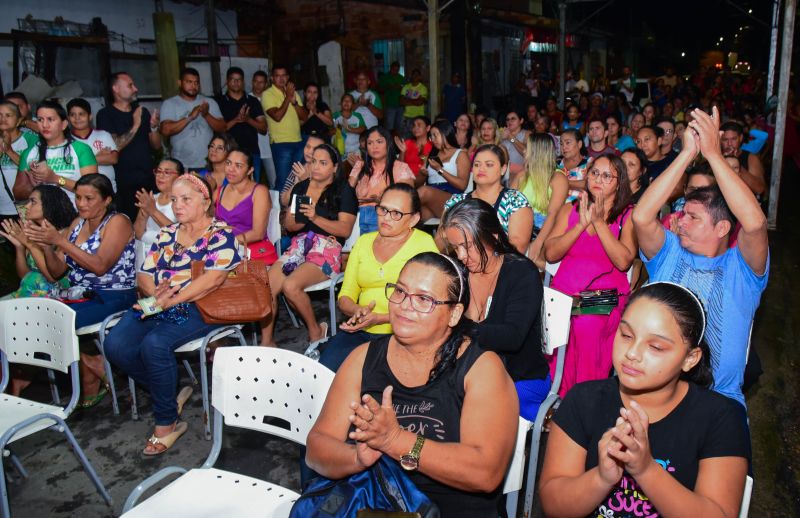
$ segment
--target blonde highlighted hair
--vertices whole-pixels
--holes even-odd
[[[556,169],[556,158],[555,147],[552,137],[547,134],[530,134],[525,152],[525,172],[519,183],[518,190],[530,196],[529,201],[535,212],[546,214],[550,199],[550,181]]]
[[[477,134],[477,146],[489,144],[500,145],[501,139],[502,141],[498,123],[495,119],[491,118],[485,118],[481,123],[478,129]],[[480,127],[487,122],[492,124],[494,130],[495,136],[494,141],[482,141]]]

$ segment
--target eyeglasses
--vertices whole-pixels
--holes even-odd
[[[226,151],[226,150],[225,146],[221,145],[217,145],[217,146],[210,144],[209,143],[208,148],[209,150],[222,151],[222,152]]]
[[[413,214],[413,212],[404,212],[396,210],[389,209],[383,206],[377,205],[375,209],[378,216],[382,217],[388,215],[393,221],[397,221],[401,220],[403,216]]]
[[[170,170],[158,168],[154,168],[156,169],[153,169],[153,174],[157,176],[168,176],[174,174],[178,174],[178,170]]]
[[[452,305],[458,303],[455,301],[441,301],[427,295],[408,293],[394,283],[387,283],[385,287],[385,293],[389,302],[395,304],[400,305],[408,298],[410,298],[410,304],[412,309],[417,312],[427,314],[432,312],[436,306],[443,305]]]
[[[664,134],[668,135],[669,134],[673,134],[675,130],[671,129],[665,129],[663,130]]]
[[[587,174],[594,179],[598,179],[598,177],[603,184],[611,184],[612,180],[618,178],[618,177],[608,172],[602,172],[597,169],[593,169]]]

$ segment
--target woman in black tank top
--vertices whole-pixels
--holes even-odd
[[[307,463],[317,472],[331,479],[343,478],[367,469],[383,455],[402,461],[411,479],[439,508],[443,517],[497,517],[501,485],[510,461],[516,435],[518,404],[514,386],[497,354],[483,351],[473,343],[474,326],[461,316],[470,300],[466,277],[453,259],[427,251],[412,258],[403,269],[396,284],[387,285],[390,320],[394,334],[363,345],[350,354],[338,371],[322,411],[307,440]]]

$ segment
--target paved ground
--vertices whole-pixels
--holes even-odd
[[[184,414],[191,427],[170,453],[156,458],[143,458],[140,453],[153,425],[146,395],[140,390],[142,420],[133,422],[128,412],[126,384],[119,379],[123,414],[114,417],[108,399],[94,409],[73,414],[69,424],[114,498],[113,509],[106,506],[83,473],[76,459],[62,438],[56,432],[44,432],[13,444],[13,448],[31,475],[27,480],[16,480],[9,484],[11,507],[15,516],[96,517],[117,516],[127,496],[136,483],[163,467],[170,465],[199,466],[208,454],[210,443],[203,439],[200,396],[197,390]],[[762,517],[800,516],[800,406],[797,401],[800,391],[800,350],[796,346],[800,331],[797,293],[800,289],[800,210],[794,200],[784,197],[780,222],[781,231],[771,234],[771,277],[754,327],[753,344],[761,356],[765,373],[747,395],[753,437],[755,486],[751,515]],[[230,432],[226,436],[225,447],[218,466],[275,482],[296,490],[299,486],[297,460],[299,447],[281,440],[270,440],[259,434]],[[296,330],[288,325],[288,319],[283,312],[276,337],[282,346],[299,352],[304,345],[305,329]],[[800,186],[798,171],[791,171],[785,178],[784,192],[795,194]],[[10,266],[7,255],[0,253],[0,269],[7,273]],[[34,395],[46,400],[48,391],[43,387],[30,390]],[[326,315],[325,301],[321,298],[316,302],[318,315]]]

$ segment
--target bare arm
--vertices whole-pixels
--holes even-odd
[[[562,259],[577,240],[588,224],[581,221],[568,230],[567,230],[570,213],[575,207],[571,204],[563,206],[558,213],[555,224],[550,236],[545,243],[544,250],[546,260],[551,263],[556,263]]]
[[[508,237],[510,242],[519,252],[524,254],[529,245],[533,227],[533,210],[529,207],[525,207],[516,211],[509,217],[508,230]]]
[[[544,269],[544,258],[542,252],[545,243],[549,237],[555,225],[560,210],[565,204],[568,193],[568,181],[563,173],[556,171],[551,178],[550,184],[551,192],[551,197],[548,205],[546,218],[537,236],[531,244],[529,249],[528,256],[540,269]]]
[[[754,194],[764,194],[766,187],[764,168],[759,157],[754,154],[749,154],[747,168],[740,169],[740,176]]]
[[[245,243],[251,243],[263,240],[265,235],[268,222],[268,218],[271,210],[271,202],[267,188],[262,185],[258,185],[253,196],[253,225],[251,229],[245,233],[237,236],[240,240],[244,239]]]
[[[597,235],[601,242],[602,247],[616,269],[622,271],[627,271],[630,267],[637,252],[636,240],[631,219],[627,218],[623,225],[621,235],[619,239],[613,234],[605,222],[593,223]]]
[[[444,168],[441,169],[440,173],[445,180],[450,184],[462,191],[466,189],[468,185],[471,166],[469,159],[466,152],[460,152],[456,160],[456,165],[457,177],[445,172],[443,174]]]
[[[190,114],[178,120],[179,121],[165,120],[161,121],[160,126],[160,133],[165,137],[170,137],[183,131],[189,123],[190,123],[197,117],[199,112],[193,109]],[[119,143],[116,144],[120,147]]]
[[[285,96],[282,103],[279,107],[273,107],[266,110],[266,114],[270,117],[277,122],[281,121],[285,115],[291,103],[291,99],[287,96]]]
[[[254,118],[247,118],[247,124],[254,128],[259,134],[264,135],[267,133],[267,122],[265,116],[261,116]]]
[[[100,151],[95,157],[98,165],[114,165],[118,163],[118,157],[119,159],[118,151],[109,149],[106,148]]]

